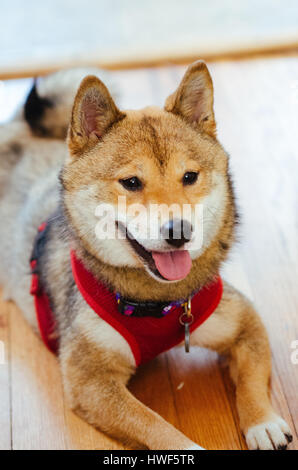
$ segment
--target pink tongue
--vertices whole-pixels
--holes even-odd
[[[190,256],[188,251],[184,250],[185,251],[159,252],[152,252],[152,255],[155,262],[156,267],[161,275],[165,278],[169,280],[179,280],[183,279],[187,276],[190,271],[192,263]]]

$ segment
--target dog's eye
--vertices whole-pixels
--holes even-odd
[[[139,178],[135,177],[131,177],[131,178],[124,179],[120,179],[119,181],[125,189],[129,190],[130,191],[137,191],[142,189],[143,185]]]
[[[197,181],[199,172],[186,172],[183,177],[183,179],[182,181],[184,186],[188,185],[192,185],[193,184]]]

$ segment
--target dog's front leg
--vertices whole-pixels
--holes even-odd
[[[236,385],[236,398],[241,428],[245,435],[248,447],[252,449],[270,450],[275,449],[284,449],[292,439],[291,432],[286,422],[274,412],[270,400],[269,382],[271,370],[271,355],[266,331],[258,315],[249,301],[231,286],[225,283],[223,297],[216,311],[200,328],[193,333],[192,338],[193,344],[213,349],[230,357],[230,370],[231,376]]]
[[[71,407],[81,417],[97,428],[124,443],[137,443],[142,447],[156,450],[161,449],[191,449],[198,450],[200,447],[135,398],[126,388],[126,384],[132,372],[131,368],[120,355],[107,350],[101,350],[94,344],[90,342],[84,337],[72,337],[70,341],[65,341],[61,348],[60,355],[60,360],[62,371],[65,391]]]

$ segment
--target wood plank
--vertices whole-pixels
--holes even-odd
[[[66,445],[64,433],[65,424],[64,417],[63,397],[60,376],[56,358],[47,350],[23,318],[16,306],[10,305],[11,323],[11,359],[12,403],[12,436],[14,449],[64,449]]]
[[[59,367],[56,357],[46,350],[44,346],[25,321],[17,307],[11,305],[10,312],[11,316],[12,344],[11,364],[12,372],[12,417],[13,449],[20,449],[41,450],[54,449],[114,449],[123,447],[103,434],[97,431],[72,413],[67,404],[65,403]]]
[[[175,398],[176,407],[180,422],[180,428],[185,434],[204,448],[217,450],[224,449],[239,449],[241,446],[237,428],[235,424],[234,418],[220,371],[218,363],[218,357],[216,353],[193,347],[191,353],[186,357],[183,348],[175,348],[167,353],[169,357],[169,364],[170,372]]]
[[[0,293],[0,366],[0,430],[1,428],[0,437],[0,450],[9,450],[11,447],[11,406],[10,383],[10,330],[8,310],[8,303],[3,301],[1,298],[1,291]]]
[[[235,64],[223,64],[215,70],[216,81],[220,84],[221,99],[219,112],[222,132],[221,138],[232,155],[232,164],[243,217],[241,232],[243,240],[240,246],[241,258],[251,286],[254,301],[268,330],[273,354],[273,376],[272,380],[273,402],[295,432],[292,448],[297,448],[297,423],[298,419],[297,402],[298,368],[290,360],[292,342],[298,338],[297,310],[298,306],[297,283],[297,188],[298,158],[295,137],[298,122],[297,105],[294,99],[294,86],[298,70],[298,62],[291,59],[281,61],[256,62],[253,67],[248,62],[240,67]]]
[[[74,414],[70,409],[67,403],[64,403],[65,415],[65,421],[66,425],[64,430],[66,443],[66,449],[71,450],[122,450],[126,448],[120,443],[100,432]]]

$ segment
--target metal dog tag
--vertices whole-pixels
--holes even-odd
[[[180,316],[179,320],[181,325],[184,326],[185,332],[185,352],[189,354],[190,348],[190,325],[192,324],[193,320],[193,316],[191,312],[191,298],[189,298],[187,302],[184,305],[184,313]]]
[[[190,349],[190,334],[189,323],[185,323],[185,352],[188,353],[189,353]]]

